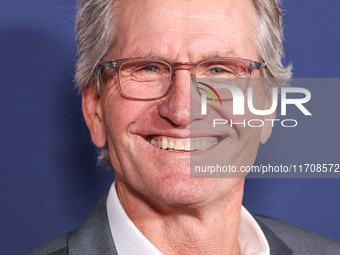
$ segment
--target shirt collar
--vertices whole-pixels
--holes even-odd
[[[123,255],[137,254],[144,255],[163,255],[139,230],[133,223],[128,216],[120,203],[114,182],[111,187],[108,196],[106,204],[110,228],[118,254]],[[242,206],[238,236],[238,240],[239,242],[241,255],[270,255],[269,246],[264,234],[260,227],[250,213]]]
[[[242,206],[241,209],[241,214],[240,221],[239,225],[238,238],[240,249],[240,255],[270,255],[270,250],[268,242],[262,230],[252,215],[248,212],[246,208]]]

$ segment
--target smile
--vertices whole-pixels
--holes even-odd
[[[219,139],[215,137],[209,137],[189,138],[181,139],[179,138],[159,136],[150,136],[145,139],[154,146],[160,149],[165,150],[177,152],[188,152],[198,150],[202,150],[200,151],[206,150],[210,148],[220,142],[220,139]]]

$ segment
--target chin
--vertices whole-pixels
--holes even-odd
[[[153,197],[160,202],[171,205],[196,205],[203,204],[223,196],[227,196],[239,181],[239,179],[215,179],[211,178],[207,179],[203,178],[194,178],[172,175],[165,178],[160,181],[156,187],[154,187]]]

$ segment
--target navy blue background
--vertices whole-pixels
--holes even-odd
[[[96,165],[95,152],[82,117],[80,99],[73,87],[74,66],[77,57],[74,39],[74,18],[76,11],[76,0],[62,0],[39,1],[35,0],[1,0],[0,5],[0,158],[1,165],[0,180],[0,232],[1,254],[23,254],[40,243],[77,227],[109,186],[115,176]],[[340,242],[340,179],[327,180],[313,179],[248,179],[246,183],[244,203],[250,211],[272,216],[311,229]],[[340,17],[337,12],[340,8],[340,2],[335,0],[306,0],[300,1],[284,0],[285,15],[284,19],[286,40],[286,62],[294,62],[294,77],[340,77],[339,29]],[[260,150],[259,160],[266,157],[266,152],[275,150],[278,157],[287,150],[295,151],[289,144],[281,145],[285,137],[273,136],[272,140]],[[315,132],[310,138],[323,136],[340,141],[340,135],[328,132],[321,133]],[[327,154],[327,150],[339,151],[339,147],[319,149],[320,153]],[[309,146],[304,150],[304,155],[316,149]],[[302,152],[297,150],[296,155]]]

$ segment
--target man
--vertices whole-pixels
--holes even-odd
[[[290,78],[290,68],[284,68],[281,62],[283,54],[281,14],[276,0],[215,0],[211,1],[191,0],[173,0],[167,1],[145,0],[133,1],[115,0],[85,0],[80,2],[76,31],[80,58],[77,67],[76,81],[82,92],[82,109],[93,143],[102,150],[99,158],[112,166],[116,175],[116,181],[91,214],[78,229],[53,240],[34,250],[29,254],[223,254],[340,254],[340,246],[334,242],[307,231],[276,220],[258,216],[254,219],[242,206],[244,177],[213,179],[190,177],[190,156],[197,156],[202,150],[209,154],[214,154],[227,146],[224,157],[228,163],[237,167],[253,164],[260,143],[265,143],[271,134],[271,125],[265,125],[261,128],[242,128],[238,126],[220,132],[217,139],[214,132],[191,132],[193,127],[200,127],[206,118],[189,108],[198,97],[193,96],[191,79],[204,72],[198,72],[208,66],[208,74],[222,76],[230,66],[235,77],[260,78],[267,77]],[[256,86],[250,82],[253,91],[254,105],[259,109],[267,109],[270,102],[264,83]],[[228,118],[232,115],[209,105],[209,114]],[[193,141],[200,144],[198,149],[192,149]],[[246,118],[251,118],[251,114],[247,111]]]

